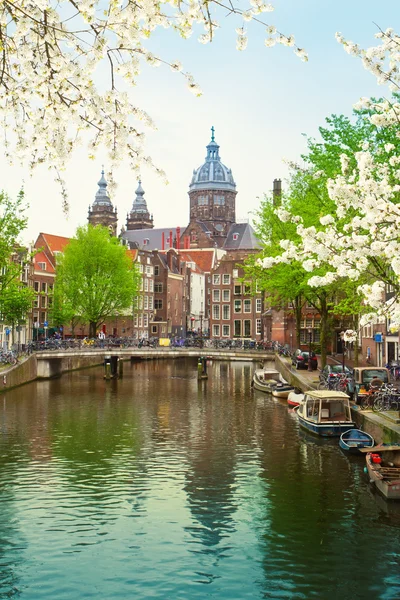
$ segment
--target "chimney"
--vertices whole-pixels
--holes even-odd
[[[180,248],[180,226],[176,227],[176,238],[177,242],[176,247],[179,251]]]
[[[169,247],[172,248],[173,246],[173,234],[172,230],[170,230],[169,237]]]
[[[274,206],[278,206],[281,202],[282,189],[281,186],[281,180],[279,179],[274,179],[273,184],[273,204]]]
[[[167,264],[171,272],[173,268],[173,256],[174,254],[171,248],[167,252]]]
[[[184,238],[184,248],[186,249],[190,249],[190,238],[187,234]]]
[[[162,250],[165,250],[165,232],[162,232]]]

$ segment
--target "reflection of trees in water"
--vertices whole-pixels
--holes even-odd
[[[308,597],[319,592],[320,597],[351,597],[358,598],[371,597],[374,589],[384,589],[384,577],[381,563],[388,564],[383,557],[393,552],[393,546],[389,551],[385,534],[377,536],[375,529],[375,508],[368,497],[365,479],[360,477],[363,465],[339,452],[338,440],[321,440],[298,431],[297,423],[292,419],[287,419],[286,408],[272,400],[259,408],[258,438],[262,451],[260,464],[262,468],[261,477],[265,480],[267,493],[264,501],[268,509],[268,520],[261,538],[263,546],[266,598],[276,598],[286,594],[293,594],[292,598]],[[362,581],[354,576],[356,565],[362,564]],[[396,533],[395,545],[398,550],[400,539]]]

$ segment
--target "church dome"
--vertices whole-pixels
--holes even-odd
[[[141,184],[141,180],[138,181],[138,186],[136,190],[136,197],[133,203],[132,207],[131,214],[135,214],[144,213],[148,214],[147,204],[144,196],[145,192]]]
[[[214,133],[214,127],[211,128],[212,134],[211,140],[207,147],[207,155],[205,159],[205,163],[193,172],[193,176],[189,187],[190,191],[201,190],[211,190],[216,189],[221,190],[227,190],[236,192],[236,185],[231,170],[222,163],[219,154],[219,145],[215,142]]]
[[[112,204],[108,194],[107,187],[107,182],[104,176],[104,168],[101,172],[101,177],[98,183],[99,188],[96,193],[95,198],[94,205],[100,205],[112,206]]]

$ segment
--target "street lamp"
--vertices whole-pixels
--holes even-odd
[[[309,348],[308,367],[308,371],[312,371],[311,356],[311,352],[312,334],[312,328],[308,328],[309,340]]]

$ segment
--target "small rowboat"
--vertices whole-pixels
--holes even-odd
[[[300,389],[296,388],[294,388],[294,390],[289,393],[287,399],[288,407],[293,408],[297,407],[304,398],[304,394]]]
[[[366,467],[371,483],[374,483],[376,487],[387,499],[400,501],[400,446],[392,446],[376,446],[370,449],[362,450],[360,452],[368,452],[366,458]]]
[[[295,387],[288,385],[290,384],[286,383],[281,382],[283,383],[278,383],[273,387],[271,392],[273,397],[281,398],[285,399],[288,398],[290,392],[293,392],[294,388]]]
[[[343,432],[340,437],[339,444],[342,449],[352,454],[359,454],[361,448],[366,448],[373,447],[375,442],[372,436],[367,433],[362,431],[358,429],[350,429],[350,430]]]

